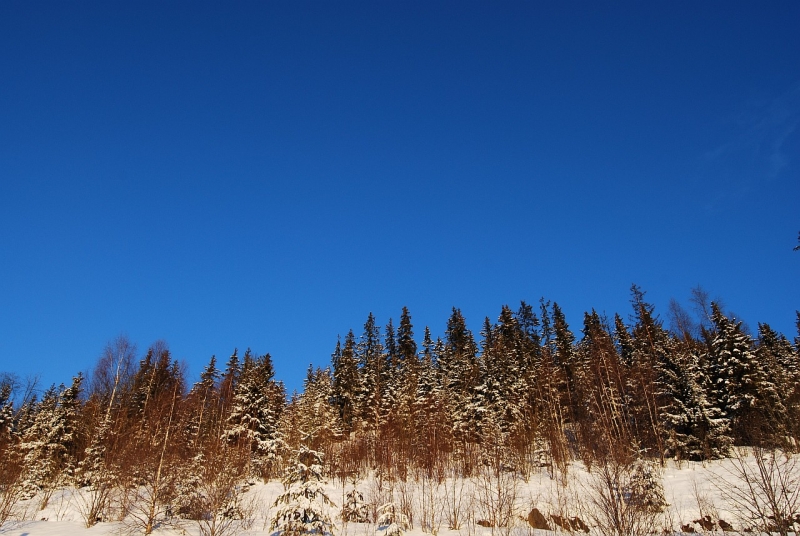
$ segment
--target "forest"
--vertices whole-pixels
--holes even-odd
[[[554,479],[569,473],[576,462],[611,479],[606,489],[620,491],[618,468],[624,468],[629,490],[640,468],[733,458],[742,446],[764,453],[794,453],[800,437],[800,311],[797,315],[798,336],[792,341],[763,322],[754,331],[697,287],[687,308],[673,300],[663,320],[638,286],[631,287],[631,312],[610,317],[586,311],[579,328],[571,327],[558,304],[542,299],[536,306],[522,302],[516,310],[504,305],[495,321],[485,318],[476,337],[459,309],[453,308],[442,336],[434,338],[427,326],[417,338],[409,309],[403,308],[396,326],[390,318],[382,328],[371,313],[361,329],[336,340],[329,367],[309,367],[302,392],[289,394],[275,375],[271,356],[234,351],[224,364],[211,357],[196,383],[189,385],[186,368],[173,358],[165,342],[156,342],[139,357],[134,344],[122,336],[108,343],[90,376],[76,375],[68,385],[52,386],[39,395],[9,372],[3,374],[0,389],[0,524],[14,518],[18,504],[35,497],[43,509],[52,494],[66,487],[86,490],[80,508],[86,524],[130,518],[147,535],[168,519],[201,520],[207,534],[222,534],[248,484],[284,480],[284,485],[328,477],[353,487],[339,515],[344,519],[401,519],[435,534],[433,514],[397,503],[398,513],[374,503],[369,514],[354,487],[367,477],[387,482],[445,482],[449,479],[494,478],[499,503],[505,477],[526,479],[543,470]],[[309,525],[293,523],[302,517],[283,509],[273,525],[287,534],[335,531],[323,515]],[[484,514],[484,527],[506,527],[509,517],[498,510]],[[791,530],[795,510],[776,531]],[[444,523],[455,531],[461,523],[456,519]],[[310,496],[327,498],[319,488]]]

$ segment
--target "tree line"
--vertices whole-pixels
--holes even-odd
[[[0,489],[31,497],[68,485],[92,488],[97,503],[88,518],[97,521],[109,516],[112,490],[135,489],[146,495],[117,501],[115,516],[137,515],[143,526],[164,514],[198,519],[207,513],[213,489],[256,478],[267,480],[280,476],[293,453],[302,447],[323,453],[328,473],[343,478],[375,470],[388,478],[470,476],[485,467],[528,474],[541,465],[565,469],[569,461],[579,459],[590,465],[607,460],[701,460],[725,457],[736,444],[794,449],[800,436],[800,335],[792,341],[761,322],[755,334],[698,288],[693,293],[695,315],[672,301],[667,328],[640,288],[632,286],[629,320],[586,311],[579,331],[571,327],[558,304],[542,300],[535,306],[522,302],[516,310],[503,306],[496,321],[485,319],[476,338],[459,309],[453,308],[442,337],[433,338],[427,326],[418,345],[410,312],[403,307],[397,327],[390,319],[382,329],[370,313],[359,335],[352,331],[336,342],[329,367],[309,367],[302,392],[289,395],[275,375],[271,356],[234,352],[221,368],[213,356],[194,385],[187,385],[186,372],[162,341],[151,346],[139,360],[133,343],[122,337],[108,344],[89,379],[77,374],[69,386],[50,387],[40,397],[20,391],[9,374],[0,383]]]

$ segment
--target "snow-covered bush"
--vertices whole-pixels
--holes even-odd
[[[344,505],[342,507],[341,516],[343,521],[348,522],[365,523],[369,522],[368,505],[366,502],[362,493],[355,488],[347,493]]]
[[[630,505],[643,509],[650,512],[661,512],[666,508],[667,504],[664,495],[663,485],[659,474],[653,462],[638,459],[631,465],[626,488],[624,491],[626,500]]]
[[[404,532],[410,528],[408,518],[401,512],[399,507],[392,502],[380,506],[378,513],[377,523],[378,527],[377,531],[386,536],[401,536]]]
[[[276,499],[274,506],[279,507],[272,520],[271,530],[278,530],[287,536],[297,536],[303,534],[333,534],[333,524],[328,512],[330,507],[335,506],[325,492],[324,487],[327,483],[323,473],[322,454],[302,446],[296,456],[295,463],[287,469],[283,482],[285,491]]]

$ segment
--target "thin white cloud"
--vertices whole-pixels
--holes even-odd
[[[707,208],[712,211],[729,201],[747,196],[753,189],[782,175],[794,162],[800,154],[795,133],[800,122],[800,80],[788,90],[773,98],[749,104],[736,114],[731,122],[731,135],[703,155],[702,175],[717,181],[724,181],[725,187],[717,189],[715,196],[707,201]]]
[[[800,82],[781,95],[764,102],[753,103],[737,116],[735,123],[736,127],[733,137],[704,154],[704,159],[707,163],[720,165],[731,164],[745,164],[756,173],[750,180],[773,179],[786,169],[796,156],[796,152],[787,147],[787,142],[797,129],[800,119]]]

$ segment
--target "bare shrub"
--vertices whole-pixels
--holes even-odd
[[[727,474],[715,474],[714,482],[724,498],[733,506],[742,528],[753,528],[759,532],[776,533],[785,536],[800,531],[800,466],[796,455],[777,449],[756,448],[752,448],[752,457],[745,448],[735,449]]]
[[[397,482],[396,487],[396,494],[399,500],[398,504],[401,514],[407,519],[409,528],[414,526],[414,514],[415,490],[413,484],[404,478]]]
[[[703,531],[713,531],[716,525],[715,520],[719,519],[719,512],[715,504],[711,498],[698,484],[695,479],[692,483],[692,490],[699,513],[699,518],[691,522],[700,526]]]
[[[82,489],[76,491],[74,497],[77,508],[87,529],[99,522],[107,520],[115,490],[119,483],[117,467],[109,467],[105,459],[105,450],[93,444],[93,448],[87,448],[87,458],[78,467],[77,481],[86,484]]]
[[[662,522],[662,534],[672,534],[684,524],[685,514],[684,509],[680,502],[676,501],[673,493],[670,498],[671,502],[670,507],[665,509],[663,513]]]
[[[51,498],[50,502],[53,514],[52,515],[54,520],[59,521],[63,521],[70,510],[77,491],[73,488],[61,488],[56,495],[55,493]]]
[[[125,497],[128,511],[125,520],[125,529],[132,533],[140,530],[147,536],[159,525],[169,521],[172,513],[171,505],[179,475],[178,470],[179,458],[175,450],[173,424],[177,394],[177,383],[169,403],[170,407],[166,423],[154,421],[156,431],[164,423],[163,439],[159,433],[153,433],[151,443],[140,442],[139,449],[134,449],[130,454],[132,463],[130,496]]]
[[[612,459],[608,459],[595,466],[588,484],[588,493],[586,498],[588,519],[605,535],[614,536],[643,536],[652,533],[666,504],[660,479],[653,464],[638,460],[630,464],[618,462]]]
[[[195,521],[202,536],[226,536],[238,533],[252,526],[256,509],[255,498],[244,496],[247,489],[244,480],[247,470],[247,455],[240,450],[219,444],[216,449],[210,449],[203,458],[196,490],[196,498],[192,506],[195,511]]]
[[[18,503],[23,497],[23,489],[20,479],[21,467],[10,460],[9,459],[0,460],[0,527],[2,527],[5,523],[18,515]]]
[[[565,468],[565,472],[559,471],[558,478],[554,479],[554,485],[549,496],[546,519],[553,530],[558,526],[562,531],[575,535],[578,531],[573,528],[569,520],[573,518],[577,518],[576,514],[582,515],[583,506],[577,495],[576,479],[574,476],[567,473]]]
[[[75,502],[79,513],[84,522],[85,528],[90,528],[98,522],[107,521],[108,513],[111,504],[114,488],[110,482],[102,482],[77,491],[74,496]]]
[[[170,518],[169,496],[171,492],[171,488],[174,483],[165,479],[163,475],[148,475],[147,479],[138,486],[130,490],[126,497],[128,505],[128,511],[124,521],[123,532],[132,534],[141,532],[146,535],[151,534],[155,528],[168,522]]]
[[[472,510],[473,504],[473,498],[470,493],[466,493],[466,479],[456,478],[454,474],[444,485],[445,496],[444,505],[444,511],[448,526],[452,530],[460,530],[462,525],[467,519],[467,513]]]
[[[442,484],[437,478],[431,478],[428,474],[423,473],[419,480],[420,525],[423,532],[437,534],[441,525],[441,515],[443,507],[441,499],[440,490]]]
[[[369,518],[375,521],[378,517],[378,508],[382,505],[386,504],[392,501],[392,492],[390,480],[381,468],[377,468],[370,476],[368,483],[367,496],[367,502],[369,510]]]
[[[484,467],[475,478],[477,507],[481,515],[481,519],[491,530],[493,535],[497,529],[504,529],[503,534],[508,534],[515,519],[514,508],[517,497],[518,484],[516,476],[513,472],[504,470],[500,467]]]

